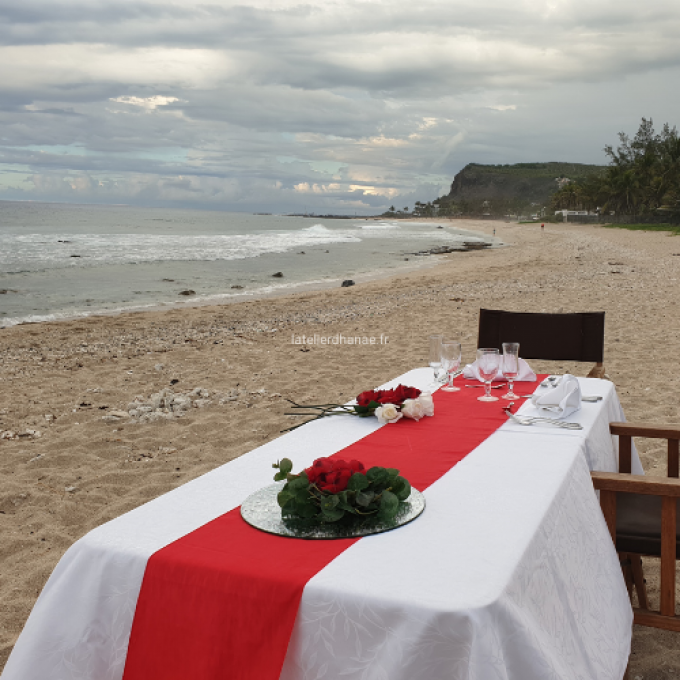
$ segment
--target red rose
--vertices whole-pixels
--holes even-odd
[[[363,407],[367,407],[371,401],[377,401],[376,396],[376,392],[373,390],[363,392],[357,396],[357,404]]]
[[[356,472],[364,473],[365,469],[361,462],[354,460],[347,462],[340,459],[320,458],[315,461],[311,467],[306,469],[305,471],[310,482],[316,485],[319,490],[332,494],[346,490],[349,479]]]
[[[364,464],[356,460],[351,460],[348,465],[354,474],[355,473],[359,472],[360,473],[364,473],[365,469]]]
[[[422,393],[418,388],[405,386],[400,384],[395,390],[393,390],[396,401],[392,402],[398,405],[402,404],[406,399],[415,399]]]
[[[380,391],[380,395],[378,400],[381,405],[387,404],[389,403],[396,404],[395,400],[396,396],[394,390],[383,390],[385,391]]]

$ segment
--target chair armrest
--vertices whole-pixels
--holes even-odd
[[[592,472],[591,476],[595,490],[629,493],[635,493],[643,495],[665,496],[671,498],[680,498],[680,479],[672,478],[651,477],[638,475],[598,472]]]
[[[676,440],[680,440],[680,425],[647,425],[640,423],[611,422],[610,425],[610,432],[614,435],[633,436]]]

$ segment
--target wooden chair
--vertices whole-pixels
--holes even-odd
[[[604,312],[574,313],[533,313],[480,309],[478,341],[478,347],[496,347],[501,351],[503,342],[519,342],[521,355],[524,359],[570,360],[596,363],[587,377],[603,378],[605,374],[603,362],[604,344]]]
[[[636,624],[680,632],[680,616],[675,616],[676,590],[676,559],[680,559],[680,527],[677,521],[680,505],[679,453],[680,429],[678,425],[652,426],[628,423],[610,423],[611,433],[619,436],[619,473],[591,472],[595,489],[600,490],[600,502],[604,516],[622,562],[629,594],[635,586],[639,607],[634,607],[634,620]],[[634,436],[668,440],[668,478],[630,475],[632,442]],[[641,555],[659,557],[661,561],[660,610],[650,611],[642,572]]]

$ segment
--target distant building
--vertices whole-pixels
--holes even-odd
[[[563,221],[568,222],[570,217],[590,217],[597,218],[600,213],[599,209],[594,211],[580,210],[561,210],[555,211],[555,215],[563,215]]]
[[[563,209],[565,210],[561,210],[555,211],[555,215],[561,214],[565,217],[569,216],[582,215],[596,215],[599,214],[595,212],[591,212],[584,210],[576,211],[578,210],[569,210]]]

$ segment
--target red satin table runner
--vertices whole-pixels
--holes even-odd
[[[240,506],[154,553],[148,561],[135,612],[123,680],[278,680],[305,584],[356,541],[371,539],[298,540],[271,535],[253,528],[240,517]],[[435,392],[435,415],[417,422],[405,419],[383,427],[337,453],[333,457],[361,460],[367,469],[373,466],[395,467],[421,492],[442,476],[508,420],[501,408],[505,401],[482,403],[476,400],[482,389],[463,389],[455,393]],[[518,390],[524,391],[535,388],[535,383],[516,383]],[[272,480],[262,479],[263,487]],[[293,460],[295,471],[301,467]]]

